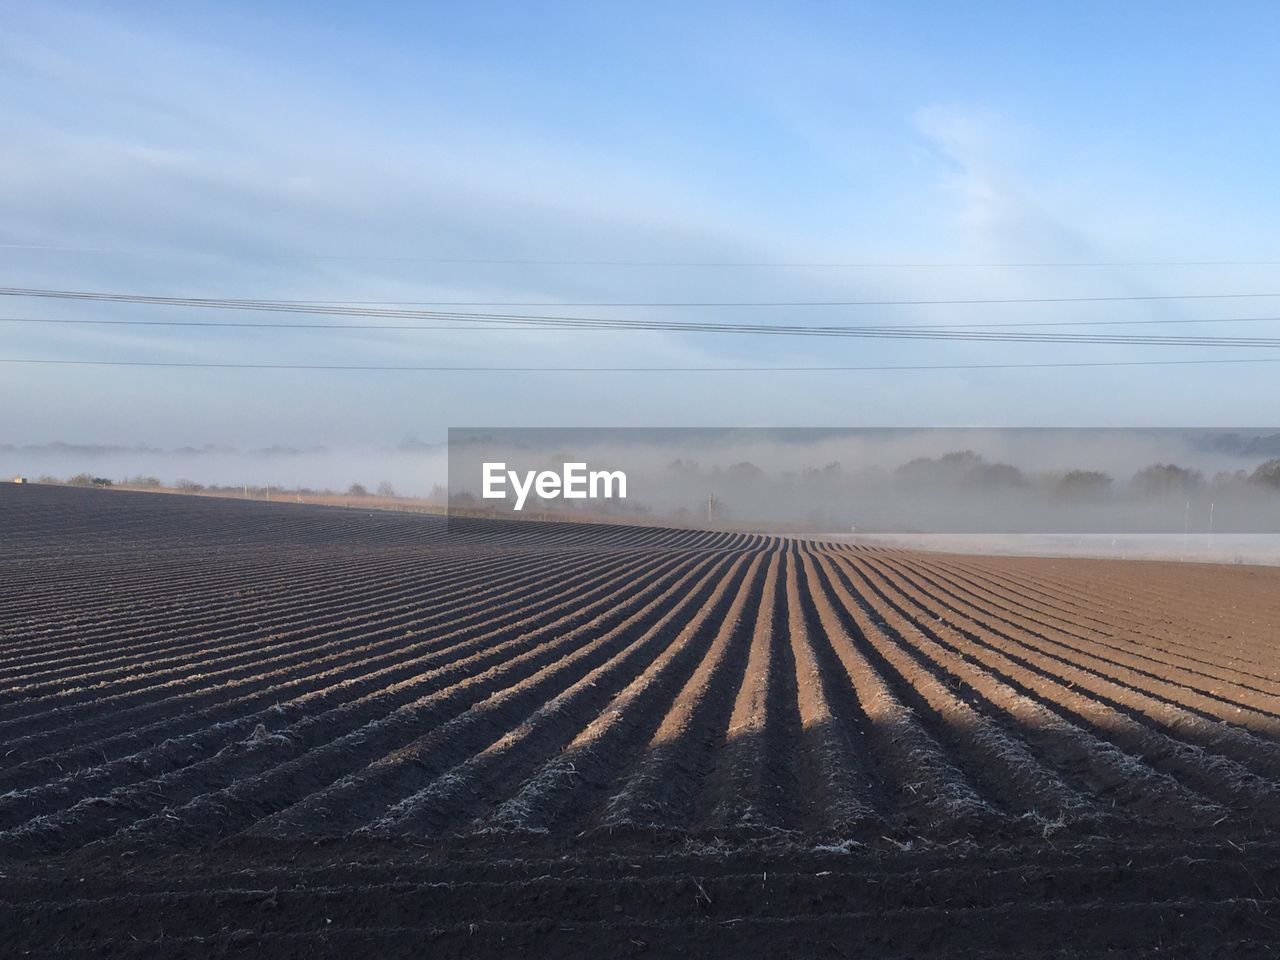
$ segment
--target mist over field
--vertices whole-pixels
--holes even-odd
[[[489,430],[450,431],[450,498],[455,506],[513,507],[513,502],[480,499],[482,464],[502,461],[514,470],[559,470],[565,462],[584,462],[590,469],[625,470],[630,484],[626,501],[531,498],[527,509],[644,515],[740,526],[786,524],[833,532],[1109,532],[1181,533],[1213,527],[1222,532],[1251,533],[1280,529],[1280,492],[1266,463],[1280,452],[1280,434],[1267,431],[937,429],[933,430]]]
[[[29,445],[0,445],[0,477],[25,476],[34,481],[44,476],[65,480],[81,473],[108,479],[118,485],[137,478],[152,478],[169,487],[183,480],[204,486],[259,487],[345,491],[354,483],[373,490],[381,483],[389,483],[400,496],[427,496],[435,485],[446,483],[446,453],[443,445],[408,441],[396,446],[284,447],[240,449],[224,445],[165,449],[146,447],[65,444]]]
[[[452,430],[449,445],[409,440],[394,446],[275,447],[247,449],[213,445],[175,448],[62,444],[0,446],[0,475],[62,481],[85,475],[118,484],[324,491],[383,490],[402,497],[427,497],[447,487],[454,504],[503,509],[502,501],[479,500],[482,463],[505,460],[512,469],[558,469],[566,462],[585,462],[593,469],[623,469],[631,482],[626,501],[550,501],[531,496],[527,509],[746,526],[783,524],[810,531],[886,533],[1090,532],[1183,533],[1212,530],[1245,534],[1280,530],[1280,488],[1259,479],[1264,464],[1280,455],[1280,432],[1263,430],[761,429],[492,429]]]

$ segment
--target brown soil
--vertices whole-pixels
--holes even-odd
[[[933,555],[734,533],[592,524],[514,523],[308,506],[29,486],[0,490],[0,954],[19,956],[458,956],[989,957],[1274,956],[1280,943],[1280,569],[1139,562]]]

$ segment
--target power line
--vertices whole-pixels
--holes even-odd
[[[719,308],[751,307],[768,308],[980,305],[1019,305],[1042,304],[1210,300],[1223,299],[1255,299],[1280,297],[1280,292],[1237,292],[1233,293],[1124,295],[1072,297],[980,298],[879,300],[706,301],[600,301],[596,302],[496,301],[395,301],[399,304],[431,306],[568,307]],[[296,300],[160,296],[137,294],[0,287],[0,296],[223,309],[367,316],[416,317],[422,311],[392,310],[377,306],[378,301]]]
[[[1239,266],[1280,266],[1280,260],[1150,260],[1106,261],[1002,261],[988,262],[966,261],[784,261],[565,259],[431,257],[342,254],[301,254],[254,252],[248,256],[254,259],[267,259],[479,265],[622,267],[702,268],[775,268],[943,269],[986,268],[1065,268]],[[166,254],[143,250],[103,247],[23,243],[2,243],[0,248],[50,252],[85,253],[156,258]]]
[[[477,326],[325,324],[270,323],[31,318],[0,318],[0,322],[19,322],[62,325],[195,327],[202,329],[227,328],[259,328],[313,332],[330,330],[349,331],[416,331],[450,329],[478,330],[511,329],[594,331],[617,330],[817,337],[839,337],[865,339],[904,339],[967,342],[1005,342],[1100,345],[1138,345],[1261,348],[1280,348],[1280,338],[1119,334],[1082,334],[1059,332],[1005,332],[969,329],[964,325],[954,325],[959,328],[908,326],[895,327],[702,324],[656,321],[633,321],[578,318],[574,321],[542,318],[519,318],[533,322],[533,326]],[[511,324],[511,317],[500,321],[477,315],[465,315],[479,323],[502,322]]]
[[[30,358],[0,358],[0,363],[13,364],[85,366],[309,371],[484,373],[743,373],[923,371],[1108,367],[1182,366],[1189,365],[1265,363],[1280,363],[1280,357],[1131,361],[1103,361],[913,365],[740,366],[594,366],[453,366],[431,365],[271,364],[159,361],[77,360]]]
[[[103,325],[248,329],[345,330],[367,331],[466,330],[511,329],[515,321],[547,321],[546,325],[540,324],[532,329],[565,329],[556,325],[562,320],[598,321],[602,324],[620,322],[607,318],[562,318],[539,316],[442,312],[438,316],[470,319],[473,323],[457,326],[404,324],[302,323],[263,321],[218,321],[19,317],[0,317],[0,322],[42,324]],[[1081,320],[926,324],[861,325],[812,327],[812,329],[856,329],[924,330],[1118,326],[1148,326],[1280,322],[1280,315],[1251,317],[1184,318],[1151,320]],[[734,332],[740,328],[748,333],[766,329],[764,325],[722,325]],[[645,329],[640,327],[601,327],[595,328],[582,327],[573,329]],[[638,321],[659,324],[666,321]],[[485,323],[504,326],[486,327]]]

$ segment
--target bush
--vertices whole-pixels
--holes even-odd
[[[347,490],[347,496],[364,497],[369,496],[367,489],[362,485],[358,483],[353,483]]]
[[[381,497],[387,497],[391,498],[397,496],[394,487],[388,480],[383,480],[378,485],[376,491],[377,495]]]
[[[75,487],[91,487],[95,484],[93,476],[87,473],[80,473],[71,477],[66,481],[67,485]]]
[[[201,491],[205,489],[203,485],[186,478],[179,478],[174,485],[177,490],[188,493]]]

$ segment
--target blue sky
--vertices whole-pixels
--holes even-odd
[[[1280,11],[1274,4],[643,4],[0,4],[0,124],[0,285],[176,295],[312,299],[601,301],[993,298],[1280,291],[1279,267],[596,267],[369,260],[375,258],[913,263],[1174,260],[1280,260],[1276,40]],[[911,372],[723,374],[391,374],[0,366],[0,442],[299,445],[439,439],[448,425],[1091,425],[1260,424],[1274,418],[1276,365]],[[599,332],[295,332],[0,324],[0,357],[384,364],[660,366],[997,363],[1258,356],[1237,350],[858,341]],[[748,321],[901,323],[1078,320],[1179,320],[1280,314],[1280,298],[1027,306],[696,310],[592,308],[592,316]],[[243,315],[0,298],[1,315],[51,318],[248,319]],[[1280,335],[1280,322],[1143,329]]]

